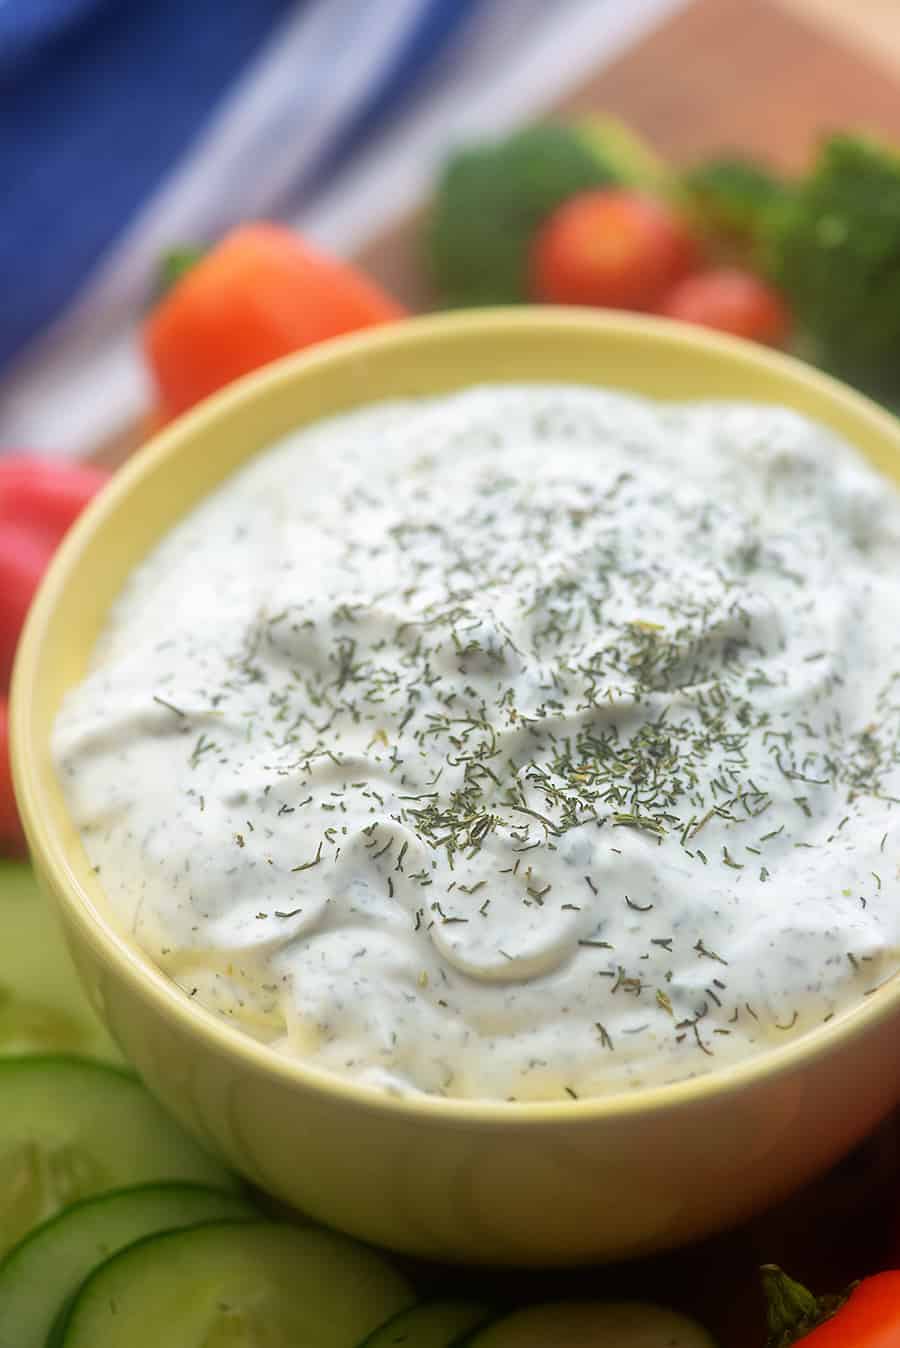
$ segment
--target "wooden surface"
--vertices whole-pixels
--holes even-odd
[[[817,137],[831,128],[857,124],[900,139],[900,0],[696,0],[638,46],[572,92],[557,109],[563,114],[603,111],[627,119],[665,155],[679,163],[725,147],[755,152],[791,170],[803,166]],[[667,1258],[589,1274],[529,1276],[528,1295],[563,1293],[630,1295],[670,1301],[699,1314],[720,1337],[722,1348],[762,1348],[765,1335],[755,1272],[760,1262],[779,1262],[821,1290],[834,1289],[889,1260],[900,1219],[900,1133],[894,1119],[826,1178],[742,1230]],[[414,309],[431,305],[418,251],[419,216],[399,222],[362,251],[359,261]],[[98,455],[109,464],[119,463],[139,437],[131,428]],[[519,1278],[493,1275],[481,1285],[489,1294],[509,1283],[521,1293]],[[893,20],[884,34],[884,60],[879,54],[880,16]],[[809,22],[811,13],[829,20],[826,27]],[[479,1281],[461,1274],[460,1286]],[[897,61],[897,79],[891,71],[891,57]]]
[[[849,46],[865,53],[872,59],[896,75],[900,75],[900,4],[895,0],[780,0],[786,7],[839,35]]]

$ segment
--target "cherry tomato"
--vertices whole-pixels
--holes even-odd
[[[48,540],[57,543],[87,503],[107,481],[108,475],[98,469],[82,464],[60,463],[23,454],[12,454],[0,458],[0,522],[30,527]]]
[[[407,311],[357,268],[318,251],[286,226],[258,220],[236,228],[179,277],[154,308],[144,325],[144,346],[164,413],[171,418],[240,376],[285,355],[336,336],[404,316]]]
[[[8,719],[7,699],[0,694],[0,856],[20,856],[25,854],[26,848],[24,837],[19,819],[12,785],[9,752]]]
[[[774,1265],[766,1265],[760,1270],[764,1295],[767,1305],[768,1342],[782,1348],[795,1344],[811,1348],[896,1348],[900,1343],[900,1271],[888,1271],[864,1279],[850,1289],[849,1293],[818,1297]]]
[[[697,244],[679,217],[666,204],[635,192],[618,189],[600,189],[577,195],[557,209],[540,229],[532,245],[530,260],[530,288],[533,299],[551,303],[604,306],[634,310],[653,309],[667,290],[697,264]]]
[[[791,326],[790,312],[780,293],[753,274],[740,268],[722,267],[698,272],[679,281],[665,296],[658,309],[661,314],[774,346],[783,346],[789,337]]]
[[[0,521],[0,691],[8,688],[16,645],[33,595],[54,550],[54,545],[47,537],[25,525]]]
[[[847,1348],[896,1348],[900,1341],[900,1271],[891,1271],[864,1279],[851,1293],[847,1301],[834,1316],[798,1341],[803,1348]]]

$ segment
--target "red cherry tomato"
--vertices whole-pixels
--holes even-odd
[[[784,346],[790,334],[791,320],[788,308],[780,293],[753,274],[739,268],[725,267],[698,272],[681,280],[667,293],[659,307],[659,312],[666,316],[705,326],[773,346]]]
[[[852,1292],[846,1302],[834,1316],[797,1342],[805,1348],[859,1348],[895,1348],[900,1342],[900,1272],[892,1271],[883,1273],[864,1279]]]
[[[0,856],[20,856],[25,854],[26,848],[24,837],[19,819],[12,785],[9,752],[8,711],[6,698],[0,695]]]
[[[0,521],[0,691],[8,688],[15,649],[33,595],[54,550],[54,544],[29,526]]]
[[[533,298],[543,302],[647,310],[653,308],[669,288],[697,264],[697,244],[679,217],[663,203],[637,193],[619,189],[600,189],[577,195],[557,209],[540,229],[532,245],[530,260],[530,289]]]
[[[244,374],[285,355],[333,337],[405,316],[408,311],[356,267],[319,252],[288,227],[260,220],[237,227],[181,275],[155,306],[144,325],[144,346],[164,414],[172,417]]]
[[[107,481],[108,475],[100,470],[86,465],[56,462],[22,454],[0,457],[0,523],[11,523],[32,528],[52,542],[58,542],[87,503]]]

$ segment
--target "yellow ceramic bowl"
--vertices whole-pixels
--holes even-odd
[[[130,570],[181,515],[255,452],[301,424],[375,399],[442,392],[483,381],[566,381],[617,387],[661,398],[721,398],[773,401],[806,412],[850,439],[889,476],[900,479],[900,424],[865,400],[801,364],[740,342],[645,318],[548,310],[471,313],[409,321],[323,346],[242,381],[163,432],[121,472],[69,535],[36,598],[17,659],[12,708],[15,785],[36,865],[59,907],[73,952],[93,1002],[149,1086],[183,1123],[253,1181],[311,1215],[364,1238],[416,1254],[451,1260],[551,1264],[626,1256],[690,1240],[740,1220],[805,1181],[854,1144],[900,1096],[900,978],[850,1013],[761,1057],[689,1082],[604,1099],[541,1104],[393,1098],[276,1055],[188,1000],[117,926],[67,812],[49,752],[50,731],[62,696],[81,677],[105,614]]]

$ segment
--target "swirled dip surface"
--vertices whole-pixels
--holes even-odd
[[[297,434],[256,459],[174,529],[133,575],[112,612],[85,681],[66,699],[54,743],[69,803],[116,913],[185,992],[285,1053],[390,1090],[526,1100],[591,1095],[687,1077],[781,1044],[856,1003],[898,969],[898,886],[900,506],[896,492],[828,432],[783,409],[732,405],[657,405],[592,389],[480,387],[449,398],[373,407]]]

